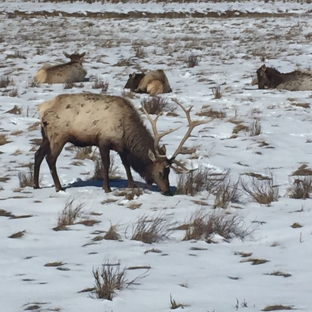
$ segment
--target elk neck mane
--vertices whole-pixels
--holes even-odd
[[[134,112],[129,119],[130,119],[130,124],[124,124],[124,141],[126,144],[126,148],[127,158],[131,167],[143,178],[148,182],[151,178],[150,172],[148,168],[152,162],[148,155],[148,150],[151,149],[155,154],[154,145],[154,139],[149,130],[145,126],[141,118],[137,112]],[[132,107],[134,110],[136,108]]]

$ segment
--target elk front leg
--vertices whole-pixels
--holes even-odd
[[[131,188],[137,187],[136,186],[133,179],[129,163],[125,154],[123,153],[119,153],[120,157],[122,161],[122,163],[126,171],[128,182],[128,186]]]
[[[33,184],[34,189],[38,189],[39,187],[39,179],[40,167],[42,162],[44,158],[50,150],[50,144],[47,138],[44,137],[42,142],[39,148],[36,152],[35,154],[34,169],[34,186]]]
[[[109,177],[110,159],[110,152],[109,148],[105,146],[100,146],[102,147],[99,147],[104,170],[103,175],[103,188],[106,193],[111,192],[111,190],[109,184]]]

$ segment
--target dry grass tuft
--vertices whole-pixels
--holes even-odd
[[[181,303],[177,303],[172,297],[170,294],[170,309],[174,309],[181,308],[183,309],[185,307],[189,306],[189,305]]]
[[[251,258],[247,258],[249,259],[244,259],[240,261],[241,263],[250,262],[251,262],[252,265],[258,265],[263,264],[267,262],[268,262],[270,261],[265,259]]]
[[[216,212],[208,213],[202,209],[195,211],[185,223],[187,225],[187,229],[183,240],[204,240],[209,243],[211,242],[211,235],[218,234],[226,239],[230,239],[234,237],[240,237],[238,238],[243,239],[248,235],[252,233],[252,230],[247,229],[243,229],[244,222],[242,218],[238,215],[229,215],[223,212]]]
[[[168,103],[168,102],[165,98],[157,96],[153,97],[151,97],[143,99],[141,102],[141,106],[146,110],[148,114],[155,114],[157,115],[161,113],[162,112],[174,112],[176,109],[176,107]]]
[[[72,199],[68,199],[65,204],[65,206],[63,210],[59,213],[57,223],[57,227],[53,229],[56,230],[66,230],[68,225],[73,225],[77,219],[78,218],[82,216],[83,212],[84,203],[80,203],[76,205],[74,202],[76,200]]]
[[[210,169],[206,168],[205,169],[201,169],[184,174],[178,175],[177,188],[176,194],[181,194],[193,196],[202,191],[207,191],[211,194],[215,194],[219,188],[229,176],[229,171],[222,173],[213,173]]]
[[[146,53],[145,49],[141,46],[137,47],[133,47],[135,55],[138,58],[144,58],[146,55]]]
[[[6,135],[4,134],[0,134],[0,146],[4,145],[11,142],[13,141],[8,140]]]
[[[253,199],[260,204],[270,206],[271,202],[279,200],[278,199],[278,195],[279,191],[278,187],[274,184],[273,176],[274,175],[270,174],[270,177],[267,179],[260,180],[255,177],[250,177],[249,184],[245,181],[241,180],[241,185],[243,190]]]
[[[203,116],[213,118],[224,118],[226,117],[226,113],[225,112],[213,110],[212,108],[207,108],[209,109],[203,108],[204,109],[200,112],[198,112],[194,115],[201,116]]]
[[[305,199],[310,198],[310,194],[312,191],[312,177],[308,176],[307,176],[300,179],[298,178],[294,179],[294,180],[290,185],[287,190],[287,194],[288,193],[290,198],[299,199]]]
[[[212,88],[212,92],[214,96],[214,99],[218,99],[222,98],[221,87],[219,86],[214,87]]]
[[[132,235],[131,240],[141,241],[144,243],[151,244],[162,240],[168,237],[170,232],[172,232],[172,224],[168,218],[165,214],[160,214],[155,217],[150,217],[146,215],[139,217],[136,223],[132,229]]]
[[[87,146],[85,147],[74,147],[74,151],[75,149],[76,151],[75,159],[83,160],[88,159],[92,159],[94,158],[94,154],[92,150],[92,146]]]
[[[191,54],[187,56],[186,61],[187,67],[192,68],[198,65],[199,63],[199,56],[194,54]]]
[[[93,160],[95,164],[94,167],[94,172],[90,180],[103,180],[104,169],[102,160],[100,155],[94,153],[92,157],[92,161]],[[118,167],[115,163],[115,156],[110,156],[109,179],[115,179],[119,178],[118,171]]]
[[[12,79],[8,76],[1,76],[0,81],[0,88],[6,88],[10,85],[14,85],[14,83]]]
[[[5,112],[8,113],[17,115],[21,115],[22,111],[22,109],[15,105],[13,105],[15,106],[11,109]]]
[[[13,234],[7,237],[10,238],[20,238],[25,235],[26,231],[25,229],[24,231],[20,231]]]
[[[264,275],[279,276],[284,277],[286,278],[292,276],[291,274],[282,272],[280,271],[275,271],[271,273],[267,273]]]
[[[108,89],[109,85],[109,82],[105,81],[104,81],[98,77],[95,77],[94,82],[92,84],[92,89],[101,89],[101,93],[106,93]]]
[[[264,311],[276,311],[280,310],[278,311],[283,310],[292,310],[294,309],[290,306],[280,305],[272,305],[271,306],[267,306],[261,310]]]
[[[219,185],[215,193],[216,198],[215,196],[214,208],[227,208],[231,201],[233,203],[238,203],[241,193],[239,189],[240,182],[239,178],[236,182],[232,182],[228,171],[221,183]]]
[[[93,290],[93,294],[100,299],[113,300],[114,294],[115,296],[116,291],[121,290],[129,286],[134,283],[138,279],[146,277],[146,273],[141,274],[131,281],[127,280],[126,276],[127,270],[126,268],[122,269],[120,267],[120,262],[115,263],[111,263],[107,258],[100,268],[94,269],[92,270],[95,281],[95,289]]]
[[[251,137],[252,136],[255,136],[260,135],[261,131],[261,125],[259,120],[254,120],[256,121],[253,121],[249,128],[250,132]]]
[[[120,235],[118,234],[117,229],[118,226],[116,225],[111,225],[109,229],[103,237],[106,240],[118,240],[120,239]]]
[[[44,265],[46,267],[59,267],[65,265],[63,264],[66,264],[61,261],[57,261],[55,262],[49,262]]]
[[[19,185],[20,188],[31,187],[33,187],[34,183],[34,175],[33,164],[30,164],[29,167],[29,171],[28,173],[20,172],[18,173]]]
[[[304,164],[300,166],[296,171],[291,174],[294,176],[312,176],[312,171],[309,167],[308,169],[308,165]]]

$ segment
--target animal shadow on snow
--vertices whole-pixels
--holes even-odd
[[[84,187],[90,187],[90,186],[102,188],[103,184],[103,180],[81,180],[79,177],[75,182],[65,185],[64,188],[65,190],[69,188]],[[121,189],[128,188],[128,180],[126,179],[110,179],[109,183],[111,187],[118,189]],[[154,192],[160,192],[160,190],[157,185],[148,186],[145,182],[134,181],[136,186],[136,187],[148,190]],[[177,188],[174,186],[170,186],[171,192],[175,193]]]

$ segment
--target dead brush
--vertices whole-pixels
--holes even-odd
[[[103,176],[104,170],[103,163],[100,155],[99,154],[95,154],[92,157],[93,162],[94,160],[94,171],[93,176],[89,179],[92,180],[103,180]],[[110,158],[109,177],[111,179],[115,179],[119,178],[118,171],[118,167],[115,162],[116,157],[111,155]]]
[[[93,82],[92,85],[92,89],[101,89],[101,93],[106,93],[108,89],[109,85],[110,84],[106,81],[104,81],[98,77],[95,77]]]
[[[133,48],[134,50],[135,56],[138,58],[144,58],[146,56],[146,52],[144,48],[140,46],[139,47],[135,47]]]
[[[22,188],[29,187],[33,187],[34,183],[34,172],[33,165],[32,163],[29,167],[29,172],[25,173],[26,172],[20,172],[18,173],[19,187]]]
[[[137,222],[133,225],[132,230],[132,235],[131,240],[141,241],[144,243],[150,244],[158,242],[164,239],[168,238],[169,235],[173,230],[172,224],[168,218],[165,214],[160,214],[154,217],[149,217],[148,215],[144,215],[138,218]]]
[[[170,309],[174,309],[181,308],[183,309],[185,307],[189,306],[189,305],[181,303],[177,303],[175,299],[174,300],[170,294]]]
[[[8,76],[1,76],[0,81],[0,88],[6,88],[10,85],[14,85],[14,83],[12,79]]]
[[[192,68],[198,65],[199,63],[199,56],[194,54],[189,54],[191,55],[188,55],[186,59],[186,63],[189,68]]]
[[[305,199],[310,198],[310,194],[312,191],[312,177],[308,176],[307,177],[301,178],[295,178],[294,181],[290,182],[290,186],[288,187],[287,192],[290,198],[299,199]]]
[[[250,136],[257,136],[261,134],[261,124],[259,120],[254,120],[251,124],[249,128],[250,134]]]
[[[214,208],[227,208],[231,201],[233,203],[238,203],[239,201],[240,195],[241,195],[239,187],[240,183],[240,180],[235,181],[237,182],[232,182],[229,176],[227,176],[219,186],[216,191],[215,197]]]
[[[74,147],[74,151],[75,149],[76,151],[75,159],[85,160],[86,159],[91,159],[91,161],[94,157],[94,154],[92,150],[92,146],[89,146],[85,147]]]
[[[222,96],[221,87],[219,86],[214,87],[212,88],[212,92],[214,96],[214,99],[220,99]]]
[[[80,203],[76,204],[75,199],[71,198],[73,199],[69,199],[66,201],[64,209],[59,213],[57,221],[57,226],[54,230],[62,230],[66,229],[66,226],[74,224],[78,218],[80,218],[83,214],[84,213],[83,208],[85,204],[84,203]]]
[[[278,188],[274,183],[273,176],[271,173],[270,176],[265,179],[259,180],[257,177],[251,176],[248,183],[242,179],[241,178],[241,183],[240,183],[243,190],[254,200],[260,204],[270,206],[271,202],[279,200],[278,199],[279,190]]]
[[[65,82],[63,86],[64,90],[67,89],[72,89],[74,87],[74,83],[69,81],[67,82]]]
[[[97,298],[101,299],[112,300],[117,290],[123,290],[127,285],[126,273],[126,269],[121,269],[119,262],[115,264],[111,263],[107,259],[101,268],[94,269],[92,270],[93,276],[95,280],[95,288],[94,293]]]
[[[35,88],[40,87],[40,85],[34,77],[33,79],[28,82],[28,87]]]
[[[209,107],[205,106],[207,107],[202,107],[202,110],[199,112],[195,113],[195,115],[199,116],[203,116],[213,118],[218,118],[223,119],[221,118],[226,118],[226,113],[220,110],[219,111],[212,109],[214,108]]]
[[[157,96],[153,97],[151,97],[143,99],[141,102],[141,106],[146,110],[148,114],[155,114],[157,115],[161,113],[162,112],[173,112],[177,109],[173,105],[169,104],[167,100],[165,98]]]
[[[18,91],[16,88],[14,88],[10,90],[8,94],[10,97],[18,97],[19,96]]]
[[[242,217],[236,214],[232,215],[227,214],[221,211],[216,212],[216,211],[207,213],[202,209],[194,212],[185,222],[187,229],[183,241],[192,240],[204,240],[207,242],[211,242],[211,235],[217,234],[221,236],[226,239],[230,239],[234,237],[237,237],[243,240],[247,235],[251,234],[252,230],[248,229],[244,229],[244,221]]]
[[[112,263],[107,258],[100,268],[94,269],[92,270],[93,276],[95,280],[95,286],[93,290],[93,295],[100,299],[104,299],[112,301],[116,293],[116,291],[121,290],[128,287],[139,279],[146,277],[149,270],[147,267],[147,271],[131,280],[127,280],[127,272],[128,272],[126,268],[121,269],[119,260],[117,263]]]
[[[177,188],[176,193],[181,194],[193,196],[202,191],[207,191],[210,193],[215,195],[217,191],[229,174],[229,170],[223,173],[213,173],[210,169],[206,168],[192,171],[188,173],[178,175],[177,182]]]

